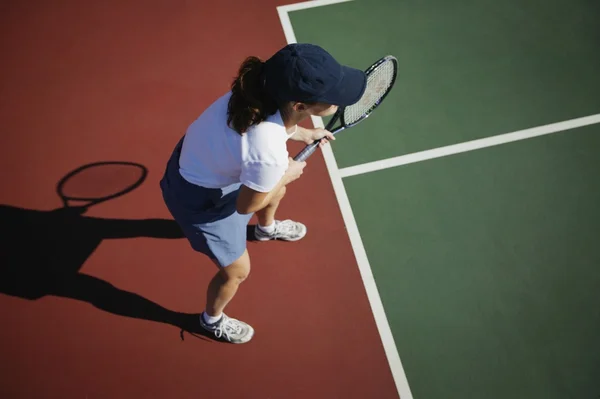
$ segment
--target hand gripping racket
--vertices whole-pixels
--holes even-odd
[[[356,125],[368,117],[382,102],[391,90],[396,80],[398,63],[395,57],[389,55],[380,59],[372,65],[365,71],[367,78],[367,86],[361,98],[357,103],[338,109],[330,121],[325,128],[334,135],[346,129]],[[317,140],[307,146],[299,153],[293,159],[300,162],[304,161],[315,152],[321,140]],[[332,127],[340,120],[340,125],[332,131]]]

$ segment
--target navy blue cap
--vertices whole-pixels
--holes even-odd
[[[265,62],[264,69],[265,89],[271,96],[280,101],[318,102],[342,106],[348,106],[359,101],[366,87],[366,74],[361,70],[342,65],[335,60],[329,53],[319,46],[311,44],[289,44],[280,50]]]

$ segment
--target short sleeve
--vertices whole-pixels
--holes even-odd
[[[287,146],[286,144],[288,137],[285,128],[274,115],[271,120],[265,121],[253,127],[245,134],[242,140],[242,157],[240,179],[241,183],[254,190],[260,192],[268,192],[272,190],[282,178],[289,165]]]
[[[272,190],[282,178],[289,164],[281,162],[277,164],[260,162],[255,161],[253,162],[246,162],[242,164],[241,177],[241,183],[256,191],[263,192],[268,192]]]

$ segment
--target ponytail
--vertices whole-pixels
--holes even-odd
[[[250,127],[263,121],[270,115],[274,114],[278,108],[277,103],[265,93],[262,81],[262,73],[264,64],[258,57],[247,57],[239,68],[238,75],[232,83],[231,88],[232,94],[228,103],[227,122],[229,126],[240,134],[245,133]]]

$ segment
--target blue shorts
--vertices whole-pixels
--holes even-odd
[[[205,188],[186,181],[179,172],[179,158],[183,141],[183,137],[176,146],[167,164],[164,175],[160,182],[165,204],[189,241],[194,250],[205,254],[223,267],[228,266],[240,257],[246,249],[247,235],[247,226],[253,214],[241,214],[236,211],[236,202],[241,186],[241,182],[219,189]]]

